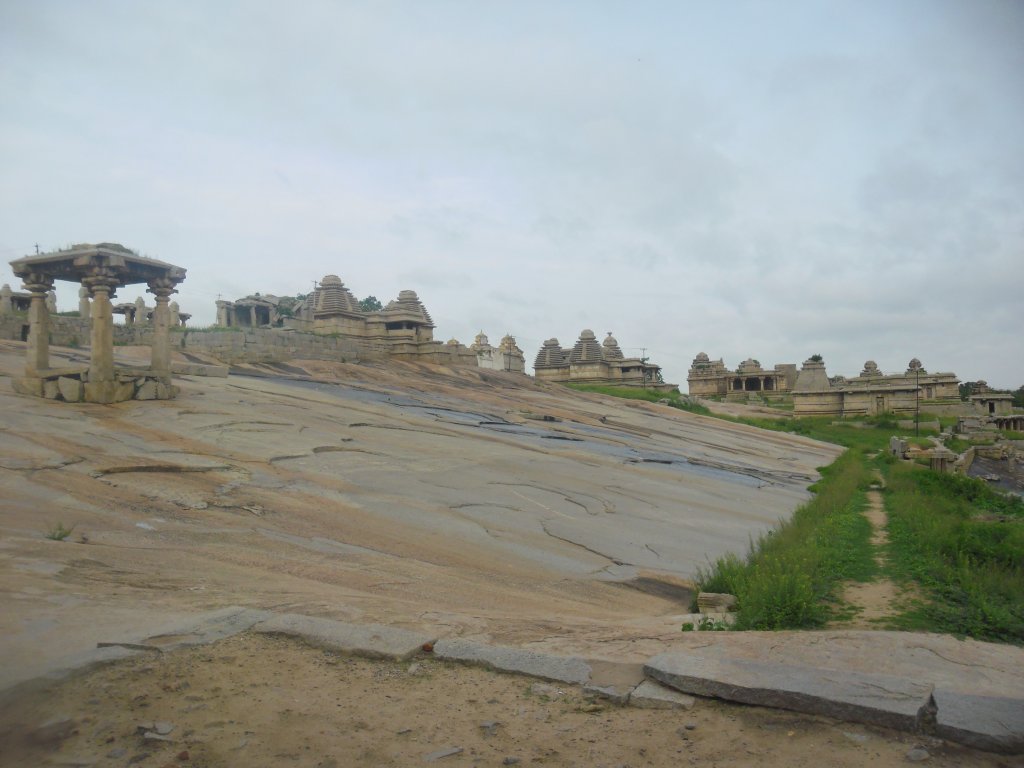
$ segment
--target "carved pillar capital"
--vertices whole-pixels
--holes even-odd
[[[147,291],[155,296],[158,301],[162,300],[166,302],[171,294],[177,293],[176,285],[179,281],[169,277],[160,277],[149,281]]]
[[[23,276],[23,285],[26,290],[43,298],[49,291],[53,289],[54,279],[53,277],[40,272],[29,272]]]
[[[108,299],[114,297],[117,289],[121,284],[119,278],[110,270],[102,268],[97,268],[93,273],[85,277],[81,280],[83,286],[87,288],[91,296],[95,297],[97,293],[102,293],[106,295]]]

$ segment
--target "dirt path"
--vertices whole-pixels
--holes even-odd
[[[876,629],[885,626],[886,621],[898,613],[899,606],[906,597],[906,591],[887,578],[877,578],[867,583],[851,582],[845,585],[842,597],[843,602],[853,607],[856,612],[852,619],[836,622],[834,626],[855,629]],[[881,491],[882,476],[876,471],[877,482],[867,493],[868,506],[864,514],[872,526],[871,544],[875,549],[875,561],[880,571],[884,571],[887,561],[884,548],[888,541],[886,529],[888,520]]]

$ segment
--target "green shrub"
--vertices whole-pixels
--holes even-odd
[[[47,539],[62,541],[66,539],[73,531],[76,526],[67,527],[61,522],[57,522],[44,534]]]

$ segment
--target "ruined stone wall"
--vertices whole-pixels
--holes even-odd
[[[350,362],[398,359],[447,365],[476,366],[476,355],[466,347],[429,342],[421,342],[395,346],[376,341],[272,328],[242,328],[227,330],[184,329],[172,329],[170,336],[172,350],[211,355],[228,364],[271,362],[285,362],[292,359],[305,359]],[[87,347],[90,341],[89,321],[74,317],[50,316],[50,343],[56,346]],[[134,345],[152,345],[152,327],[148,325],[119,325],[114,326],[114,344],[119,346]],[[28,325],[27,317],[23,314],[0,317],[0,339],[22,340]]]
[[[185,352],[191,351],[209,354],[227,363],[283,362],[298,358],[349,362],[372,359],[381,359],[380,350],[365,349],[353,339],[263,328],[247,329],[235,331],[194,331],[186,329],[171,334],[172,348]],[[139,343],[143,343],[147,331],[141,330]]]
[[[793,393],[794,414],[798,416],[807,416],[824,415],[831,416],[843,414],[843,397],[841,392],[826,390],[817,391],[798,391]]]
[[[89,321],[76,317],[70,317],[51,315],[49,319],[50,333],[50,343],[54,345],[77,348],[89,346],[90,341],[90,328]],[[27,313],[16,313],[0,317],[0,338],[7,340],[26,340],[29,323]]]

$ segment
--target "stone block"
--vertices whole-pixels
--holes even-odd
[[[724,613],[729,611],[737,604],[737,596],[726,593],[699,592],[697,598],[698,611],[703,614],[716,613]]]
[[[56,400],[60,395],[60,391],[58,383],[56,380],[49,379],[43,381],[43,396],[47,399]]]
[[[157,381],[150,379],[145,379],[135,392],[135,399],[140,400],[153,400],[157,399]]]
[[[982,750],[1011,754],[1024,753],[1024,698],[1013,698],[973,695],[939,689],[934,690],[933,696],[936,708],[936,736]]]
[[[617,704],[623,705],[628,703],[629,697],[633,690],[644,681],[643,665],[635,663],[612,662],[601,660],[590,660],[590,677],[588,683],[584,685],[584,692],[607,699]]]
[[[629,697],[628,703],[632,706],[649,709],[691,709],[694,705],[696,700],[691,696],[680,692],[650,680],[645,680],[633,690]]]
[[[135,381],[120,382],[112,381],[103,381],[101,382],[85,382],[84,387],[84,398],[86,402],[106,404],[121,402],[132,399],[135,393]]]
[[[490,646],[455,638],[439,640],[434,647],[434,656],[447,660],[474,663],[493,669],[524,674],[549,680],[582,685],[590,680],[591,666],[581,657],[564,657],[513,648]]]
[[[343,622],[294,614],[282,614],[269,619],[255,626],[253,631],[269,634],[279,634],[299,638],[313,646],[371,658],[406,659],[420,651],[425,644],[433,643],[436,638],[427,634],[379,625],[356,625]]]
[[[20,394],[38,397],[43,397],[43,379],[35,377],[25,377],[21,378],[16,378],[12,379],[12,387],[14,391]]]
[[[68,402],[79,402],[82,400],[84,391],[82,382],[78,378],[60,377],[57,382],[63,399]]]
[[[743,703],[829,716],[843,720],[867,723],[907,731],[915,731],[923,724],[932,691],[932,686],[898,677],[813,667],[730,659],[716,659],[670,651],[653,658],[645,664],[645,673],[655,680],[683,692]]]

